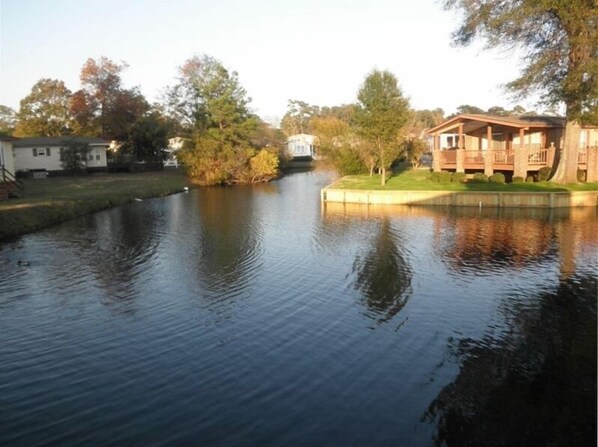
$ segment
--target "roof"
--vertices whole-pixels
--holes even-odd
[[[426,131],[427,134],[443,133],[458,127],[460,123],[476,123],[484,125],[496,125],[524,129],[532,127],[539,128],[563,128],[566,122],[565,118],[556,116],[544,116],[540,115],[534,116],[522,116],[518,117],[486,115],[478,114],[462,114],[449,119],[442,123]]]
[[[14,148],[24,147],[47,146],[59,146],[73,143],[95,145],[102,145],[109,146],[111,143],[100,138],[92,137],[79,137],[66,136],[62,137],[43,137],[23,138],[12,143]]]

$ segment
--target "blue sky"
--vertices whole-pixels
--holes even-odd
[[[138,86],[149,101],[158,101],[161,90],[174,82],[178,66],[195,54],[207,54],[218,59],[228,68],[238,72],[240,81],[252,99],[252,109],[264,119],[274,122],[285,114],[289,98],[323,106],[331,106],[354,102],[358,88],[373,68],[390,70],[398,79],[403,91],[416,109],[441,107],[450,114],[462,103],[486,108],[496,105],[510,108],[514,105],[501,90],[500,85],[516,77],[518,62],[514,54],[497,51],[485,51],[481,43],[469,48],[452,48],[449,34],[459,25],[458,15],[443,9],[438,0],[80,0],[0,0],[0,103],[18,109],[19,103],[39,78],[61,79],[73,92],[79,88],[79,73],[86,59],[105,56],[116,62],[125,61],[129,66],[122,76],[126,87]],[[524,107],[533,109],[534,103],[521,102]]]

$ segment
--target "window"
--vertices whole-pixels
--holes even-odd
[[[90,154],[88,156],[88,161],[93,161],[93,156],[94,155]]]
[[[96,161],[100,161],[100,155],[98,154],[94,157],[96,157]]]
[[[45,149],[45,155],[47,156],[51,156],[51,150],[49,147]]]
[[[38,156],[37,149],[38,148],[32,148],[32,151],[33,157],[37,157]]]

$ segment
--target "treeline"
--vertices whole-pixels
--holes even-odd
[[[429,150],[423,134],[425,130],[436,126],[445,120],[459,114],[483,114],[503,116],[512,116],[535,115],[536,111],[526,111],[521,105],[509,110],[497,106],[484,110],[475,106],[465,105],[459,106],[454,114],[446,116],[444,110],[440,108],[429,110],[413,110],[398,85],[398,81],[392,73],[373,71],[365,80],[358,93],[356,103],[330,107],[322,107],[297,100],[289,100],[288,109],[281,122],[281,129],[287,136],[303,133],[317,135],[319,142],[319,152],[330,166],[342,175],[367,173],[371,175],[377,171],[384,173],[397,159],[405,159],[411,162],[412,166],[416,167],[423,153]]]
[[[118,155],[128,155],[138,159],[160,156],[172,137],[183,137],[185,144],[179,155],[194,180],[202,184],[226,184],[238,182],[256,182],[270,180],[278,175],[279,160],[283,157],[284,135],[260,120],[249,108],[250,99],[240,84],[237,73],[228,71],[220,62],[210,56],[195,56],[186,61],[179,69],[175,85],[167,87],[160,102],[150,104],[137,88],[124,88],[121,75],[128,65],[116,63],[105,57],[87,60],[80,72],[81,89],[72,93],[61,80],[43,78],[37,81],[27,96],[21,100],[19,111],[0,105],[0,134],[21,137],[58,136],[93,136],[118,142]]]

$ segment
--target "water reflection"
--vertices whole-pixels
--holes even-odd
[[[406,304],[411,293],[411,283],[412,271],[402,251],[402,246],[399,234],[392,229],[390,218],[382,218],[375,235],[365,246],[362,253],[358,253],[353,264],[354,287],[361,291],[365,303],[379,323],[392,319]]]
[[[191,256],[196,269],[194,276],[201,284],[204,292],[214,297],[231,297],[243,292],[256,278],[261,266],[262,236],[262,225],[260,215],[254,211],[254,189],[244,187],[234,188],[205,188],[197,192],[196,199],[200,228],[196,240],[185,240],[192,245],[197,252]],[[271,187],[262,191],[272,193],[275,189]]]
[[[594,275],[573,275],[560,282],[556,291],[543,293],[534,297],[536,307],[518,306],[520,297],[508,297],[504,309],[507,318],[513,322],[510,333],[502,337],[489,336],[480,340],[465,338],[451,344],[450,351],[460,366],[458,377],[443,389],[426,412],[425,418],[437,422],[436,445],[461,446],[596,445],[596,294],[598,282]]]

